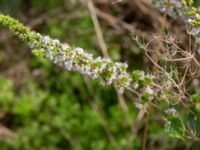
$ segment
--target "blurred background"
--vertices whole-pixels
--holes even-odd
[[[176,139],[171,139],[163,130],[163,122],[158,112],[153,112],[149,120],[146,120],[145,114],[134,106],[134,97],[130,94],[118,95],[112,86],[102,87],[97,81],[93,81],[75,72],[69,72],[45,59],[38,58],[31,54],[30,49],[25,44],[21,42],[2,26],[0,26],[0,150],[90,150],[138,150],[144,148],[143,144],[145,143],[148,150],[168,150],[177,149],[198,150],[198,145],[189,141],[184,141]],[[135,40],[138,36],[141,41],[148,42],[155,33],[160,34],[164,20],[168,28],[168,32],[177,37],[180,41],[181,47],[187,47],[186,42],[188,39],[185,25],[181,19],[167,16],[159,12],[149,1],[132,0],[44,0],[0,0],[0,12],[4,13],[16,18],[32,29],[45,35],[60,39],[64,43],[68,43],[73,46],[81,47],[96,56],[103,56],[107,55],[115,61],[128,62],[130,71],[136,69],[146,70],[154,68],[145,57],[143,51]],[[158,47],[159,42],[152,45],[152,49]]]

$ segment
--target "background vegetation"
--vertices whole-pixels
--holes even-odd
[[[161,118],[161,114],[152,109],[149,120],[143,111],[135,108],[134,103],[134,97],[130,94],[119,95],[113,87],[103,87],[96,82],[89,79],[75,72],[68,72],[60,67],[56,66],[46,59],[38,58],[31,54],[29,48],[15,38],[8,31],[1,28],[0,33],[0,144],[0,150],[26,150],[47,149],[51,150],[62,149],[85,150],[125,150],[145,148],[149,150],[164,149],[187,149],[198,150],[200,145],[192,140],[173,139],[166,134],[163,130],[164,123]],[[125,62],[129,63],[129,69],[154,70],[154,65],[145,57],[143,49],[139,46],[136,37],[140,37],[144,43],[150,41],[154,34],[162,34],[163,30],[163,24],[167,26],[167,33],[174,35],[179,39],[179,45],[183,48],[187,48],[189,39],[184,21],[180,18],[161,13],[150,3],[144,2],[137,0],[112,1],[106,0],[94,1],[95,8],[109,55],[113,60]],[[103,56],[102,46],[97,37],[97,32],[93,24],[91,9],[88,8],[87,1],[71,0],[0,0],[0,12],[17,18],[38,32],[49,35],[60,40],[83,48],[97,56]],[[153,49],[159,47],[160,42],[158,41],[149,46]],[[198,83],[195,88],[198,93],[200,87]],[[196,95],[197,102],[200,98]],[[153,52],[152,57],[156,59]]]

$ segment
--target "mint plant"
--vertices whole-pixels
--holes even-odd
[[[66,44],[61,44],[58,39],[52,39],[48,36],[44,36],[31,30],[20,23],[16,20],[8,16],[0,15],[0,20],[4,25],[9,27],[12,32],[17,36],[24,42],[28,43],[34,54],[40,57],[45,57],[49,59],[55,63],[61,65],[69,70],[77,71],[88,76],[93,79],[99,79],[102,85],[109,85],[115,83],[117,89],[118,89],[119,93],[123,93],[125,89],[133,89],[135,84],[130,73],[129,74],[127,70],[128,64],[119,62],[114,62],[107,58],[96,57],[95,59],[93,55],[86,52],[81,48],[73,48]],[[144,74],[144,72],[139,72],[137,80],[141,80],[145,81],[147,77],[148,78],[152,78],[149,76]],[[146,84],[143,88],[149,89],[150,84]]]
[[[161,113],[164,124],[164,129],[171,137],[175,138],[186,139],[186,138],[196,140],[194,141],[199,141],[199,117],[200,112],[199,107],[199,103],[200,97],[198,93],[188,92],[190,90],[181,88],[182,81],[176,80],[176,76],[182,73],[177,70],[172,70],[176,67],[174,61],[190,62],[191,59],[199,68],[199,62],[194,53],[184,52],[174,42],[168,38],[164,39],[168,47],[178,48],[164,54],[163,60],[168,61],[172,60],[172,62],[169,66],[166,62],[164,66],[167,70],[162,69],[162,63],[158,64],[154,63],[162,71],[154,73],[155,72],[146,73],[140,70],[128,71],[128,63],[115,62],[108,58],[96,57],[79,47],[73,47],[66,43],[62,43],[57,39],[52,39],[50,36],[41,34],[31,30],[15,19],[7,15],[0,14],[0,22],[5,26],[22,41],[28,44],[33,53],[37,56],[46,58],[58,65],[70,71],[75,71],[88,76],[92,79],[98,80],[104,86],[113,84],[121,95],[127,92],[132,93],[137,99],[135,106],[141,110],[144,110],[148,114],[150,114],[149,110],[144,107],[145,106],[151,107]],[[200,31],[199,27],[200,23],[200,15],[192,0],[188,1],[182,0],[184,1],[170,1],[166,2],[160,1],[152,1],[160,10],[163,6],[162,12],[167,11],[169,16],[180,15],[187,22],[188,22],[191,28],[191,35],[196,38],[196,43],[198,44],[198,39]],[[187,58],[181,59],[170,59],[175,54],[173,52],[182,54]],[[165,4],[169,7],[164,7]],[[16,110],[20,112],[17,108]]]

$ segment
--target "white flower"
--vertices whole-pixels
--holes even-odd
[[[53,45],[55,46],[60,44],[60,41],[58,39],[54,39],[52,42]]]
[[[168,114],[176,115],[176,109],[174,108],[169,108],[164,112]]]
[[[141,71],[141,78],[140,76],[141,80],[144,80],[145,74],[145,72],[143,71]]]
[[[38,42],[34,40],[34,41],[28,43],[28,44],[31,49],[35,48]]]
[[[133,87],[134,89],[138,89],[139,88],[139,84],[135,83],[134,82]]]
[[[42,42],[45,44],[48,44],[50,41],[50,37],[49,36],[45,36],[42,38]]]
[[[79,54],[84,54],[84,50],[82,48],[76,47],[78,48],[72,49]]]
[[[143,108],[143,105],[140,103],[135,103],[136,108],[141,109]]]
[[[64,65],[66,69],[71,70],[72,70],[72,62],[70,61],[68,62],[64,62]]]
[[[199,34],[200,30],[200,28],[198,27],[196,28],[192,28],[191,34],[194,35],[195,35]]]
[[[53,60],[54,56],[53,57],[53,52],[51,51],[47,51],[46,53],[46,57],[50,59],[51,60]]]
[[[123,87],[119,87],[118,89],[117,87],[117,91],[121,94],[124,92],[124,88]]]
[[[197,12],[195,15],[197,19],[198,18],[200,17],[200,16]]]
[[[146,93],[150,94],[154,94],[154,90],[152,88],[148,87],[146,87],[145,90]]]
[[[188,20],[188,23],[192,23],[193,21],[190,17]]]
[[[65,43],[61,45],[63,50],[65,50],[71,47],[66,43]]]
[[[59,53],[61,54],[59,54],[56,56],[54,61],[56,62],[54,63],[60,62],[64,62],[66,58],[65,54]]]

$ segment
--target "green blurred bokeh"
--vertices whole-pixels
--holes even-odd
[[[21,43],[8,32],[1,27],[0,34],[4,35],[0,38],[0,127],[5,126],[5,134],[1,135],[1,128],[0,131],[0,150],[54,150],[58,149],[87,150],[122,150],[141,149],[143,129],[143,124],[140,126],[136,135],[132,132],[138,111],[134,106],[129,96],[125,97],[128,108],[128,116],[123,110],[118,102],[118,97],[113,87],[101,87],[97,81],[92,81],[75,72],[69,72],[64,69],[59,67],[44,59],[39,59],[32,55],[28,48]],[[87,7],[75,0],[0,0],[0,12],[7,14],[17,18],[36,31],[46,34],[59,39],[63,42],[67,42],[75,46],[83,47],[83,48],[97,56],[102,54],[100,49],[98,43],[90,14]],[[130,69],[144,69],[142,52],[133,41],[131,36],[118,34],[101,20],[100,21],[104,36],[111,58],[117,61],[127,61],[130,65]],[[152,120],[149,129],[148,144],[150,149],[166,149],[183,148],[193,143],[176,140],[174,141],[164,134],[160,124]]]

